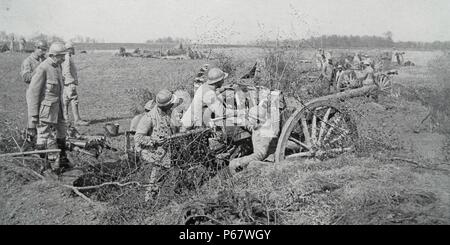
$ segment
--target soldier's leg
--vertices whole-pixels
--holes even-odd
[[[229,166],[230,172],[234,174],[236,171],[247,167],[251,162],[256,161],[261,161],[265,159],[268,155],[269,153],[269,147],[271,143],[273,138],[268,137],[264,137],[256,133],[253,133],[252,135],[253,153],[247,156],[242,157],[231,160]]]
[[[37,126],[37,132],[36,145],[35,149],[38,150],[45,150],[49,148],[51,148],[52,144],[51,139],[50,141],[51,131],[51,124],[46,123],[44,122],[40,122]],[[51,158],[54,156],[50,154],[41,153],[40,156],[42,158]],[[48,163],[48,161],[46,161],[46,163],[41,170],[43,171],[50,168],[51,167]]]
[[[69,106],[71,102],[71,100],[67,92],[68,88],[66,87],[64,88],[63,105],[64,103],[63,112],[64,118],[68,123],[69,121]]]
[[[55,162],[55,167],[58,168],[69,168],[71,167],[67,158],[67,152],[66,154],[67,149],[66,142],[66,123],[64,119],[61,115],[58,119],[58,123],[56,125],[55,123],[56,135],[56,143],[57,147],[61,150],[59,156]]]
[[[82,126],[86,126],[90,124],[89,123],[81,119],[79,112],[79,105],[78,96],[76,88],[76,85],[71,85],[73,86],[72,89],[71,99],[72,112],[74,117],[74,121],[76,125]]]
[[[160,172],[161,167],[155,164],[153,164],[155,160],[155,157],[153,153],[145,149],[141,151],[141,158],[145,163],[143,164],[151,165],[151,170],[148,182],[148,187],[147,185],[145,196],[145,200],[147,201],[153,198],[156,194],[158,190],[158,185],[157,185],[159,170]]]

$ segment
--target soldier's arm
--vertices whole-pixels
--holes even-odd
[[[70,56],[66,56],[65,60],[62,64],[62,73],[64,80],[64,84],[67,85],[73,83],[77,83],[76,79],[72,76],[71,69],[71,61],[72,63]]]
[[[150,146],[150,147],[154,146],[154,143],[151,137],[146,135],[151,135],[153,130],[153,127],[151,118],[146,114],[145,114],[139,122],[137,127],[136,129],[136,133],[134,137],[136,147],[146,147]]]
[[[35,73],[32,77],[30,84],[27,91],[27,96],[28,110],[29,116],[34,117],[40,116],[39,115],[40,101],[40,97],[42,93],[42,92],[45,88],[46,80],[46,74],[44,69],[38,68],[37,69]]]
[[[31,82],[32,76],[32,68],[28,61],[26,60],[22,63],[21,68],[21,75],[23,79],[24,82],[28,84]]]
[[[210,91],[209,91],[203,95],[203,103],[206,104],[211,111],[214,112],[216,118],[225,117],[232,117],[236,114],[235,110],[230,109],[226,109],[222,102],[214,92]]]

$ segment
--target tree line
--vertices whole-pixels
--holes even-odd
[[[9,42],[14,38],[15,41],[18,41],[23,38],[28,42],[34,42],[40,40],[45,40],[50,43],[58,41],[63,41],[65,40],[61,37],[54,35],[49,35],[41,33],[36,33],[28,37],[26,37],[23,35],[12,33],[8,33],[4,31],[0,31],[0,42]],[[79,35],[78,35],[68,40],[77,43],[95,43],[99,42],[98,40],[90,37],[86,37]]]

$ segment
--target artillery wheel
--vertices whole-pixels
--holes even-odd
[[[339,155],[345,152],[350,152],[355,150],[358,134],[356,124],[348,112],[334,100],[322,100],[309,103],[296,110],[285,123],[279,138],[275,155],[275,162],[280,162],[285,159],[295,159],[304,157],[311,158],[324,159]]]
[[[380,93],[391,94],[393,93],[392,80],[391,82],[390,76],[389,76],[385,74],[379,74],[377,77],[376,82],[378,86],[379,90]]]

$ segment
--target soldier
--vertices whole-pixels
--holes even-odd
[[[25,52],[25,46],[26,42],[24,38],[21,38],[19,41],[19,52]]]
[[[35,73],[36,69],[39,65],[45,58],[45,54],[48,49],[48,44],[44,41],[39,41],[35,43],[35,48],[34,52],[23,61],[21,67],[21,76],[23,80],[27,85],[31,83],[32,77]],[[26,144],[23,150],[28,150],[28,146],[32,148],[35,143],[35,138],[37,134],[36,126],[29,114],[28,116],[27,135]]]
[[[374,83],[374,78],[375,80],[374,74],[374,70],[371,65],[371,60],[369,59],[367,59],[363,61],[364,69],[360,77],[359,78],[360,82],[364,85],[362,86],[373,85]]]
[[[48,49],[48,44],[44,41],[39,41],[35,43],[35,50],[22,62],[21,69],[21,74],[23,81],[27,84],[29,84],[37,66],[45,59],[45,55]]]
[[[320,77],[324,80],[327,85],[328,93],[331,93],[331,89],[333,86],[334,91],[336,91],[336,84],[333,80],[333,71],[334,69],[332,63],[332,59],[330,58],[328,58],[325,64],[322,68],[322,69]]]
[[[136,150],[140,153],[141,157],[147,164],[151,164],[152,169],[149,181],[149,186],[146,193],[145,199],[147,200],[158,191],[157,180],[158,174],[161,169],[170,167],[170,153],[165,150],[162,146],[164,142],[165,138],[173,134],[172,128],[170,124],[171,120],[172,109],[176,104],[178,100],[176,96],[167,90],[161,90],[156,96],[155,100],[156,104],[150,112],[148,112],[141,118],[137,127],[135,137],[134,136]]]
[[[204,64],[200,69],[196,76],[194,80],[194,91],[196,91],[202,84],[206,82],[206,74],[209,68],[209,64]]]
[[[10,52],[14,52],[15,50],[14,45],[15,47],[14,43],[15,39],[13,34],[11,37],[10,46]]]
[[[212,114],[216,118],[224,117],[226,111],[229,116],[234,116],[234,111],[225,110],[223,99],[219,98],[216,93],[222,86],[224,82],[224,80],[228,77],[228,73],[223,72],[220,68],[213,68],[208,71],[207,81],[197,89],[192,100],[192,103],[186,111],[181,119],[181,123],[184,130],[189,129],[194,127],[198,127],[206,125],[211,118]]]
[[[81,119],[79,113],[79,105],[77,89],[78,83],[78,79],[77,70],[72,57],[75,53],[75,48],[73,42],[68,42],[64,45],[68,51],[65,57],[65,60],[62,64],[62,69],[64,84],[64,116],[66,121],[69,121],[69,115],[68,111],[69,109],[69,105],[73,106],[72,107],[72,111],[74,119],[75,125],[80,126],[86,126],[90,123]]]
[[[154,106],[155,105],[155,101],[152,99],[145,104],[144,108],[144,112],[135,116],[131,121],[130,126],[130,131],[133,135],[135,133],[138,125],[142,117],[151,110]]]
[[[261,100],[257,106],[250,108],[248,115],[248,120],[243,117],[238,118],[238,123],[243,120],[245,121],[245,126],[252,134],[253,153],[249,155],[231,160],[229,165],[229,169],[232,174],[247,167],[252,162],[264,160],[271,153],[270,150],[276,147],[278,133],[280,128],[275,125],[268,112],[269,95],[270,91],[261,91],[259,95]]]
[[[49,139],[52,127],[56,129],[56,145],[61,151],[59,155],[49,155],[49,157],[55,157],[56,159],[51,167],[54,171],[59,170],[65,167],[70,167],[66,154],[66,127],[63,115],[63,91],[64,85],[62,76],[61,65],[64,61],[67,52],[64,43],[60,42],[55,42],[50,46],[49,53],[49,57],[40,64],[36,69],[36,71],[31,80],[27,93],[28,114],[31,118],[31,121],[37,125],[37,140],[36,149],[54,148],[54,144],[50,144]]]
[[[343,72],[343,67],[340,63],[337,67],[337,68],[335,76],[335,83],[336,85],[339,80]]]

